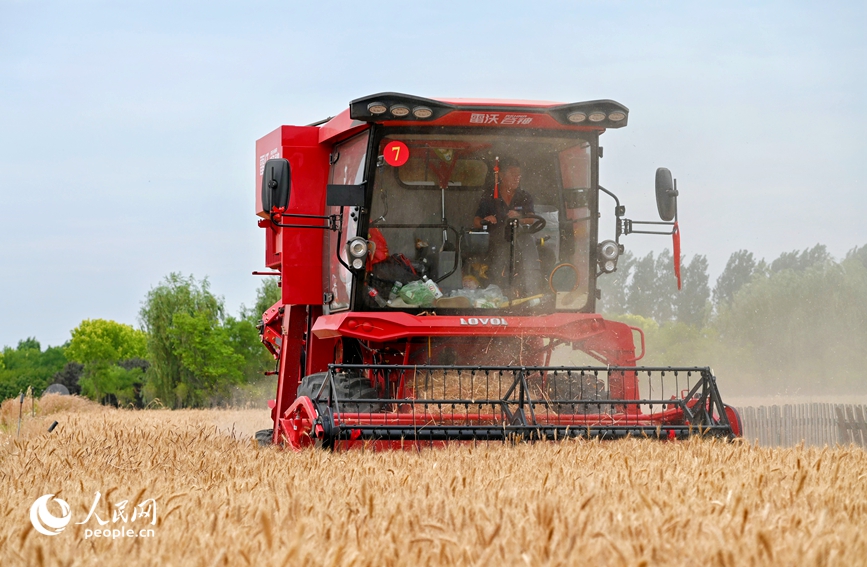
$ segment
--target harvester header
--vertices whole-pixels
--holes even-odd
[[[397,93],[380,93],[354,100],[337,116],[309,126],[283,126],[257,141],[256,212],[265,234],[265,266],[280,278],[281,300],[262,315],[261,340],[277,360],[278,392],[271,405],[274,428],[260,433],[260,440],[298,448],[310,445],[344,448],[368,445],[390,447],[472,440],[551,439],[580,436],[614,438],[630,434],[673,439],[691,435],[735,436],[740,432],[737,412],[721,402],[714,377],[708,368],[659,369],[635,366],[645,353],[642,331],[596,313],[597,282],[616,270],[623,236],[634,232],[671,235],[679,247],[675,183],[667,168],[656,172],[656,197],[661,221],[628,220],[617,196],[599,184],[600,135],[627,124],[629,109],[612,100],[571,103],[425,98]],[[599,241],[600,205],[603,199],[614,205],[614,239]]]

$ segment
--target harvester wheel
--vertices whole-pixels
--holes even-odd
[[[297,390],[297,397],[306,396],[315,399],[325,381],[327,376],[327,372],[320,372],[304,377],[301,382]],[[327,395],[327,391],[323,391],[323,395]]]
[[[273,436],[273,429],[265,429],[256,432],[255,437],[258,442],[260,446],[268,446],[272,444]]]
[[[363,376],[355,376],[344,373],[338,373],[333,376],[337,392],[337,396],[340,400],[355,399],[376,399],[380,397],[376,389],[371,386],[369,379]],[[327,372],[321,372],[303,378],[297,390],[297,397],[305,396],[315,399],[327,378]],[[367,402],[359,403],[340,402],[340,410],[344,412],[360,413],[381,412],[384,404]],[[327,399],[329,392],[324,388],[321,395],[321,399]]]

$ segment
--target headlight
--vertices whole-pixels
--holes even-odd
[[[567,115],[567,120],[572,123],[579,123],[583,122],[586,118],[586,114],[583,112],[574,112]]]
[[[589,120],[592,122],[600,122],[606,119],[606,115],[604,112],[600,111],[594,111],[589,114]]]
[[[376,115],[382,114],[386,112],[387,108],[385,104],[380,102],[373,102],[368,104],[367,108],[370,113]]]
[[[613,121],[614,122],[618,122],[624,119],[625,119],[626,115],[624,112],[620,111],[612,111],[608,116],[609,120]]]
[[[619,246],[615,241],[607,240],[600,243],[598,249],[599,254],[604,261],[615,261],[619,255],[620,251]]]
[[[396,117],[403,117],[408,115],[410,111],[408,107],[403,105],[393,105],[390,110],[392,115]]]
[[[413,108],[413,115],[417,118],[422,119],[426,119],[431,117],[433,113],[431,109],[423,106]]]
[[[347,248],[349,256],[355,259],[363,259],[367,255],[368,249],[368,243],[363,237],[356,237],[347,242]]]
[[[360,258],[356,258],[352,260],[351,265],[353,269],[358,270],[362,269],[364,265],[364,261]]]
[[[605,262],[603,266],[603,270],[608,273],[613,273],[616,269],[616,264],[613,260],[609,260]]]

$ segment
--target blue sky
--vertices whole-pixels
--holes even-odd
[[[82,318],[107,318],[134,325],[145,293],[172,270],[208,278],[231,312],[252,302],[258,282],[249,272],[262,268],[262,236],[253,216],[255,140],[282,124],[305,124],[340,112],[351,99],[388,89],[426,96],[510,98],[573,101],[610,97],[631,108],[629,127],[604,134],[601,183],[621,196],[631,217],[654,219],[653,177],[656,166],[670,167],[679,182],[684,254],[707,254],[714,279],[732,252],[743,247],[767,258],[823,242],[836,257],[867,242],[865,179],[867,175],[867,39],[867,5],[859,2],[507,2],[182,2],[49,2],[0,0],[0,347],[34,335],[45,345],[62,344]],[[623,242],[636,254],[662,249],[669,241],[632,234]]]

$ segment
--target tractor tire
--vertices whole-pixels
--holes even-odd
[[[338,398],[342,400],[363,399],[376,399],[380,397],[376,389],[371,386],[369,380],[363,376],[355,376],[344,373],[337,373],[334,377]],[[321,372],[303,378],[296,393],[298,397],[305,396],[315,399],[326,380],[327,372]],[[382,411],[385,404],[368,402],[359,403],[341,402],[340,407],[341,412],[360,413],[373,413]],[[321,399],[327,399],[328,395],[327,389],[323,389]]]
[[[273,429],[266,429],[255,432],[255,438],[258,442],[260,446],[268,446],[272,444],[273,436]]]
[[[320,372],[304,377],[298,387],[296,397],[306,396],[312,399],[314,399],[319,392],[326,380],[327,372]],[[323,390],[323,395],[327,395],[327,390]]]

